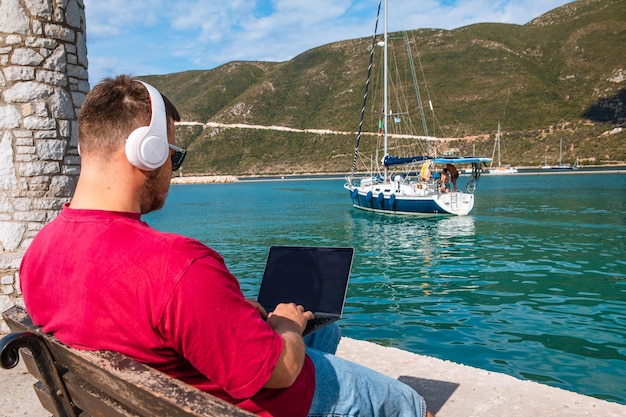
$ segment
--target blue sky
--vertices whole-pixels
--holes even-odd
[[[286,61],[311,48],[336,41],[372,36],[378,0],[131,0],[84,0],[87,22],[87,40],[90,83],[94,84],[104,77],[124,73],[135,75],[166,74],[197,69],[211,69],[231,61]],[[452,29],[475,23],[492,22],[523,24],[552,9],[571,1],[569,0],[390,0],[389,31],[423,28]]]

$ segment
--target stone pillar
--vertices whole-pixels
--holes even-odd
[[[88,78],[84,4],[82,0],[0,0],[0,289],[0,312],[16,304],[22,304],[18,270],[22,255],[37,232],[56,215],[73,193],[80,167],[77,149],[77,115],[89,87]],[[6,325],[0,321],[0,330],[7,330]]]

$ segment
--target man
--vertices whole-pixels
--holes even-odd
[[[449,188],[450,176],[449,172],[447,168],[443,168],[440,177],[440,191],[444,193],[450,192]]]
[[[453,186],[453,190],[456,192],[458,191],[457,186],[457,180],[459,177],[459,173],[455,165],[451,164],[447,164],[446,166],[448,170]]]
[[[23,259],[20,274],[25,304],[34,322],[64,342],[76,348],[118,351],[261,416],[352,415],[401,416],[427,416],[423,399],[404,384],[332,355],[340,338],[337,326],[307,338],[309,348],[301,335],[313,313],[296,304],[281,304],[269,316],[259,304],[245,299],[234,276],[228,270],[221,256],[200,242],[180,235],[158,232],[141,221],[141,215],[162,207],[169,189],[171,174],[182,162],[186,151],[175,145],[175,122],[181,118],[172,103],[151,86],[126,76],[102,81],[87,96],[79,115],[79,142],[82,160],[81,174],[72,201],[35,238]]]

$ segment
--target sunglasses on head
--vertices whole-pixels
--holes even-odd
[[[185,158],[186,152],[186,150],[177,146],[172,144],[168,144],[169,149],[173,150],[175,152],[171,155],[172,167],[172,171],[174,171],[178,170],[181,166]]]

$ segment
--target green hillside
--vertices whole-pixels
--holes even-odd
[[[585,165],[626,163],[626,131],[619,131],[626,123],[626,4],[624,0],[580,0],[555,9],[524,25],[477,24],[453,30],[420,29],[407,33],[417,50],[436,113],[436,136],[458,139],[446,142],[447,147],[465,154],[477,153],[491,157],[497,124],[502,123],[502,154],[507,163],[523,166],[535,166],[558,161],[559,139],[563,140],[563,162],[572,162],[577,158]],[[279,174],[321,172],[348,172],[351,166],[355,135],[310,133],[260,129],[226,128],[220,125],[240,124],[349,132],[357,131],[369,56],[371,37],[333,43],[309,50],[284,63],[232,62],[215,69],[145,77],[172,99],[187,122],[212,123],[208,126],[179,126],[179,140],[189,151],[184,174]],[[366,123],[363,128],[369,132],[376,128],[375,123]]]

